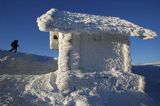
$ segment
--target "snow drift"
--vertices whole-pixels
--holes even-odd
[[[11,74],[41,74],[49,72],[54,72],[52,71],[57,69],[57,61],[50,57],[34,55],[33,54],[17,53],[18,54],[8,52],[3,50],[0,50],[0,74],[6,74],[4,73]]]
[[[0,68],[1,69],[0,73],[5,73],[0,75],[0,105],[5,105],[7,106],[12,104],[14,106],[43,106],[89,106],[117,106],[118,103],[121,106],[156,106],[152,100],[148,95],[143,92],[143,77],[134,74],[128,73],[124,73],[116,71],[110,71],[102,73],[95,72],[91,73],[82,73],[82,70],[76,70],[72,73],[70,73],[72,77],[71,82],[72,86],[69,90],[61,91],[57,88],[56,81],[57,76],[56,76],[54,68],[51,70],[54,72],[49,72],[41,73],[41,67],[43,71],[43,69],[40,65],[46,65],[42,63],[50,64],[54,67],[58,67],[57,66],[56,62],[48,61],[49,57],[42,57],[33,55],[29,62],[25,64],[31,67],[30,63],[31,61],[33,66],[37,60],[41,61],[37,67],[40,72],[35,74],[33,69],[28,71],[31,74],[23,73],[11,74],[6,71],[10,69],[16,68],[16,66],[4,65],[5,66],[2,70],[3,65]],[[31,53],[30,55],[18,53],[19,54],[14,54],[10,55],[10,58],[4,59],[3,63],[11,64],[9,63],[14,60],[10,59],[13,58],[19,63],[22,62],[18,60],[22,60],[25,61],[24,58],[25,57],[31,56]],[[0,50],[0,55],[8,55],[8,53]],[[23,71],[27,71],[22,66],[20,69]],[[137,80],[137,78],[141,78],[141,80]],[[3,69],[7,72],[2,72]],[[127,83],[130,81],[132,83]],[[63,78],[65,79],[65,75]]]

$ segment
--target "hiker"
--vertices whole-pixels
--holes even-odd
[[[13,48],[8,51],[11,52],[14,50],[15,54],[17,51],[17,47],[19,47],[18,42],[18,40],[14,40],[11,44],[12,47]]]

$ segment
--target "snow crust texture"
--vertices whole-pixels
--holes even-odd
[[[123,35],[128,36],[137,36],[144,39],[150,39],[155,37],[156,35],[157,34],[153,31],[142,27],[117,17],[98,16],[94,15],[85,14],[68,12],[69,11],[61,11],[52,8],[45,14],[38,18],[37,17],[37,22],[40,30],[43,31],[48,31],[46,32],[54,31],[52,32],[59,30],[57,31],[72,32],[92,32],[90,33],[98,32],[102,32],[106,33]]]
[[[2,50],[0,50],[0,74],[5,74],[3,73],[12,74],[42,74],[48,72],[52,72],[52,71],[57,69],[57,61],[50,57],[41,56],[30,54],[20,53],[14,54],[16,53],[10,53],[6,51]]]
[[[113,36],[102,34],[93,34],[91,38],[89,34],[88,35],[84,33],[79,34],[80,38],[78,41],[80,41],[79,49],[80,63],[79,61],[80,67],[80,69],[83,69],[89,71],[96,70],[98,71],[106,70],[126,71],[124,72],[130,71],[130,61],[129,46],[129,42],[128,37],[122,37],[117,35]],[[78,48],[72,48],[73,50]],[[76,35],[72,37],[77,37]],[[73,55],[75,54],[71,54],[71,56]],[[76,42],[75,40],[74,42]]]
[[[9,73],[5,68],[7,68],[8,70],[10,65],[9,64],[8,68],[6,66],[3,68],[6,73],[0,75],[0,105],[5,106],[11,106],[9,105],[16,106],[117,106],[117,104],[120,106],[156,106],[152,100],[144,91],[144,78],[141,76],[126,72],[118,71],[110,71],[98,72],[94,71],[90,72],[84,72],[84,70],[69,70],[63,69],[64,72],[58,70],[53,72],[44,71],[45,73],[36,73],[36,75],[32,69],[29,74],[25,73],[14,74]],[[31,61],[35,62],[33,65],[37,62],[35,60],[36,56],[40,61],[43,61],[41,65],[46,61],[47,57],[43,57],[32,55]],[[15,59],[19,63],[22,58],[25,57],[30,56],[25,54],[17,54]],[[9,59],[15,57],[15,55],[10,55],[10,58],[4,59],[0,58],[3,60],[3,64],[13,60]],[[63,90],[59,89],[61,84],[64,88],[68,88]],[[7,52],[3,52],[3,54],[1,50],[0,55],[5,54],[9,55]],[[60,82],[57,80],[58,75],[61,80],[64,80]],[[57,66],[57,63],[52,63],[52,66]],[[23,71],[25,67],[21,67],[22,72]],[[37,67],[39,70],[41,72],[41,67]],[[11,70],[17,66],[15,66],[10,68]],[[67,81],[67,84],[64,82]],[[29,64],[31,63],[26,63]],[[2,70],[2,65],[1,68]]]

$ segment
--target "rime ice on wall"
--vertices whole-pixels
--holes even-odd
[[[107,70],[105,71],[114,70],[121,70],[128,71],[128,68],[130,64],[129,58],[129,52],[127,51],[125,51],[123,50],[127,48],[122,45],[129,45],[128,38],[129,37],[122,37],[118,35],[115,35],[111,37],[111,35],[106,35],[102,33],[101,35],[101,33],[89,35],[90,34],[81,33],[80,51],[80,69],[83,69],[89,71],[97,70],[98,71]]]
[[[73,74],[75,71],[80,69],[82,73],[91,72],[92,74],[95,72],[111,71],[130,72],[130,65],[129,44],[128,37],[122,37],[118,35],[112,36],[114,37],[104,35],[104,33],[92,34],[92,35],[85,33],[65,33],[59,32],[59,52],[58,65],[58,69],[56,73],[57,75],[56,83],[58,88],[61,90],[72,89],[72,82],[74,83],[72,80]],[[139,77],[136,78],[139,79]]]
[[[111,37],[111,35],[108,35],[108,36],[102,33],[95,34],[95,33],[91,35],[86,33],[72,33],[72,36],[68,36],[68,35],[64,33],[60,33],[59,36],[59,68],[60,66],[62,71],[62,67],[68,67],[67,70],[69,69],[73,70],[74,69],[81,69],[89,71],[100,71],[104,70],[109,71],[109,70],[126,71],[130,71],[130,61],[129,48],[129,44],[128,37],[122,37],[118,35]],[[68,39],[70,40],[65,40],[64,38]],[[67,45],[70,44],[70,46]],[[63,64],[66,63],[66,65]],[[68,58],[63,58],[66,57]]]
[[[73,33],[71,42],[72,46],[72,48],[69,55],[70,56],[69,61],[70,61],[69,64],[71,70],[78,69],[79,69],[80,63],[80,50],[81,38],[80,33]]]
[[[70,59],[69,54],[69,53],[71,49],[72,46],[70,41],[71,41],[72,34],[70,33],[60,33],[59,31],[59,50],[58,65],[57,77],[56,81],[57,87],[61,90],[67,89],[68,87],[68,79],[70,71],[69,62],[69,57]]]

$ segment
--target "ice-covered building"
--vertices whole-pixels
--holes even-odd
[[[55,9],[52,9],[42,16],[37,20],[39,28],[41,31],[45,31],[50,32],[50,44],[51,49],[59,49],[59,69],[78,69],[82,69],[90,71],[94,70],[108,70],[108,71],[112,69],[117,70],[130,71],[130,63],[129,42],[129,36],[137,36],[143,39],[150,39],[155,37],[156,36],[155,32],[152,31],[139,26],[127,21],[120,19],[116,17],[109,17],[90,15],[86,14],[74,13],[63,11],[59,11]]]
[[[100,86],[106,91],[104,85],[106,86],[106,89],[115,88],[113,89],[128,90],[132,90],[143,91],[143,77],[136,75],[131,73],[130,52],[129,36],[136,36],[143,39],[151,39],[155,37],[156,33],[148,29],[144,28],[122,19],[115,17],[111,17],[91,15],[78,13],[74,13],[65,11],[60,11],[56,9],[52,9],[48,11],[48,12],[37,19],[38,26],[40,30],[46,32],[50,32],[50,48],[59,50],[58,64],[57,77],[56,81],[57,85],[60,90],[64,90],[68,89],[72,86],[74,88],[78,89],[84,86],[78,83],[82,80],[83,84],[86,79],[89,84],[97,81],[96,77],[97,78],[106,78],[105,81],[99,82],[98,85],[93,85],[95,84],[88,85],[89,87]],[[112,81],[108,80],[113,77],[117,77],[115,86]],[[95,78],[94,80],[93,75]]]

